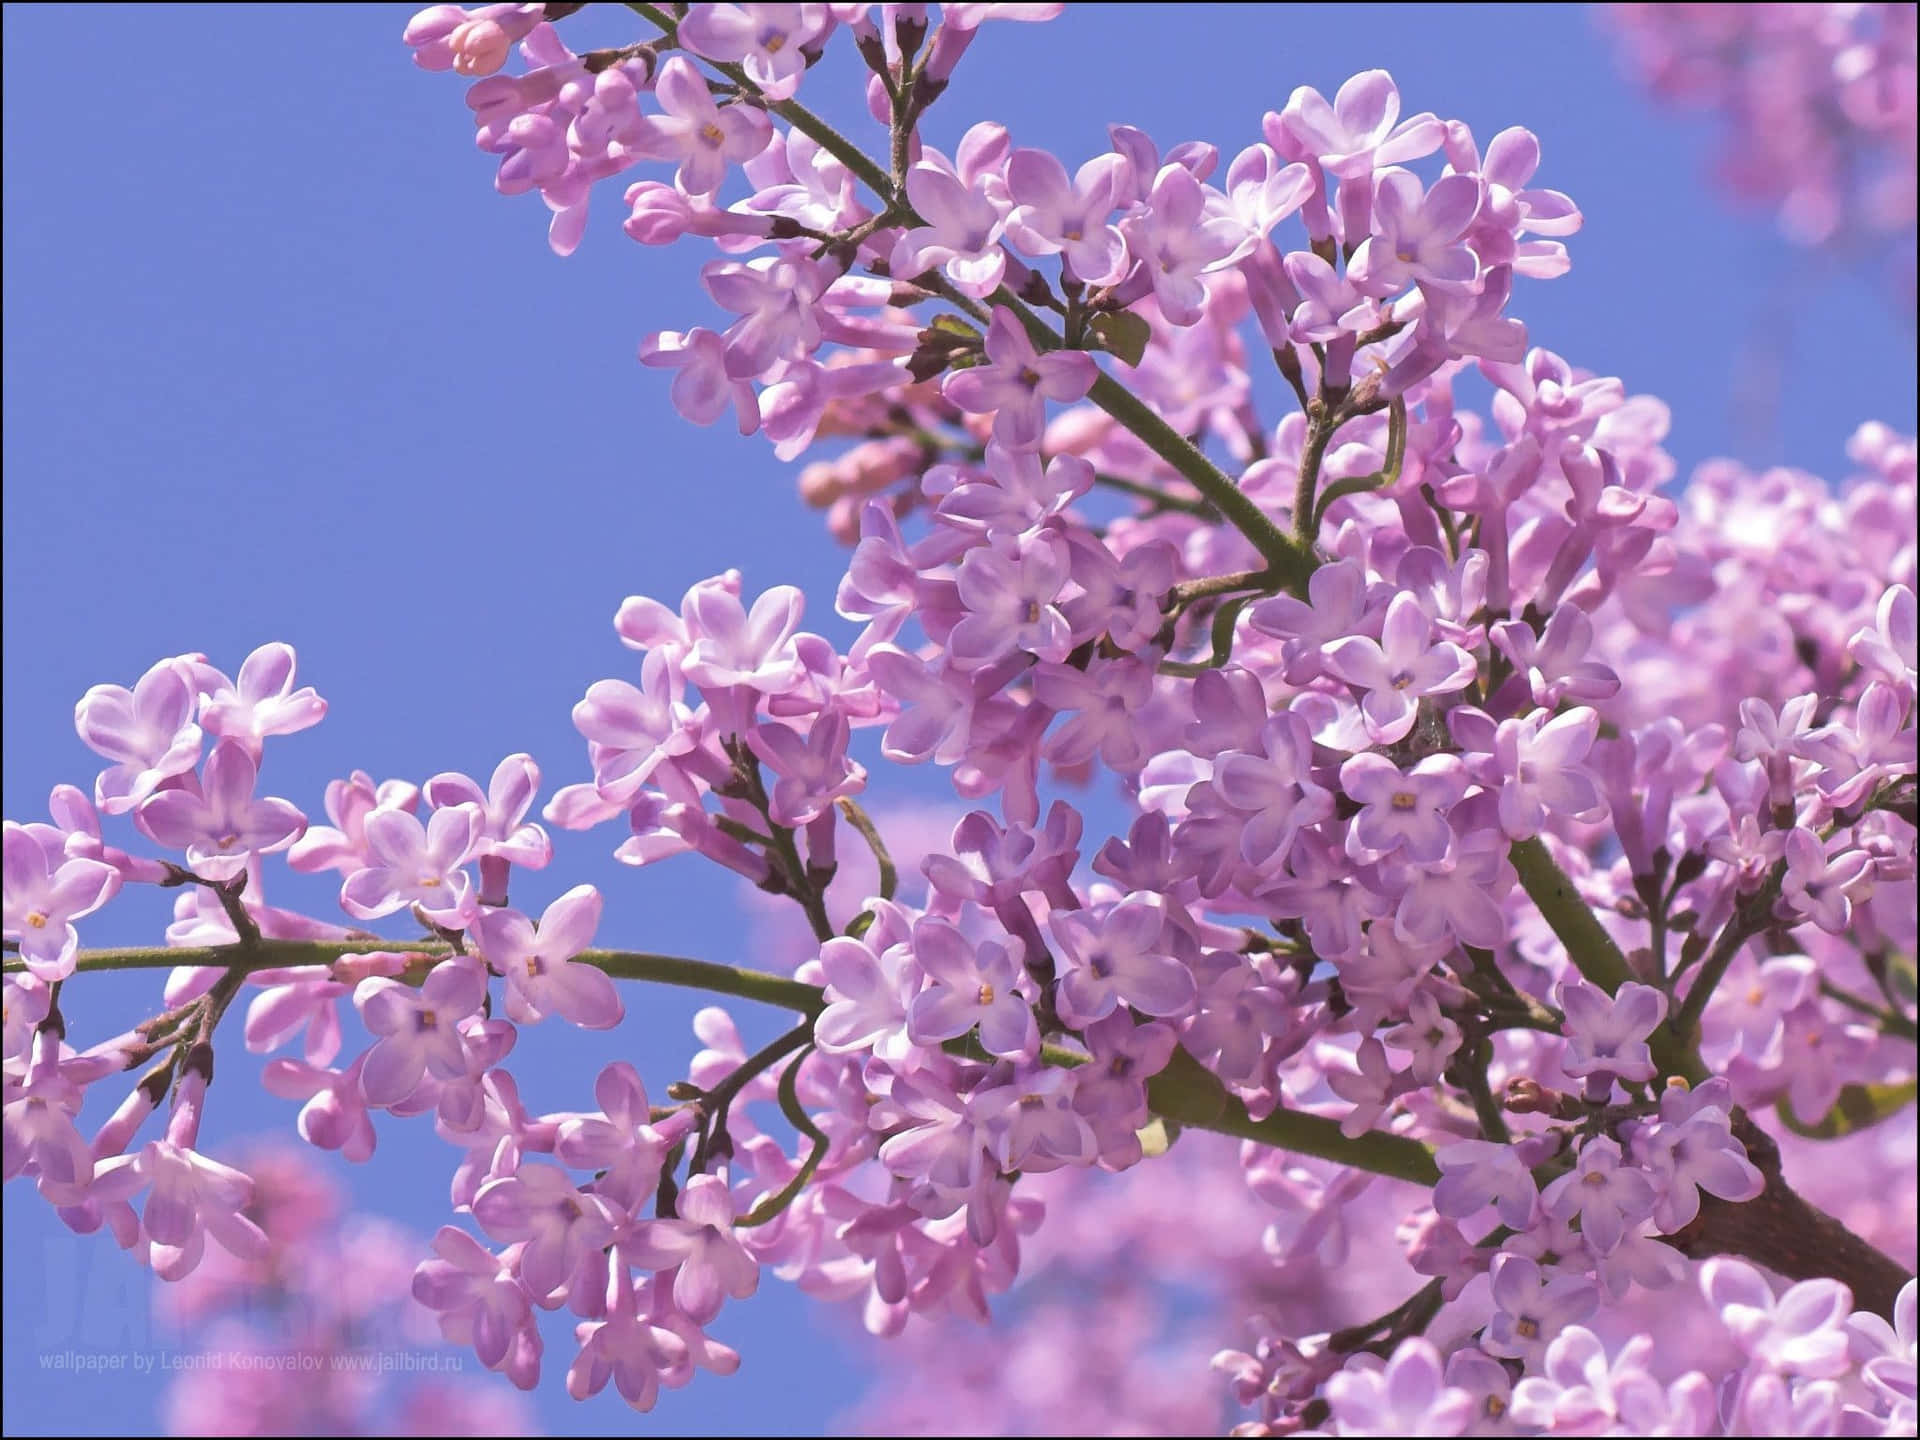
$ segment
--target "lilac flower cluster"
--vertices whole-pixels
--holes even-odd
[[[1217,1357],[1255,1433],[1698,1432],[1787,1425],[1899,1430],[1912,1416],[1912,1283],[1783,1179],[1759,1116],[1809,1136],[1912,1121],[1915,783],[1914,445],[1864,426],[1852,444],[1865,473],[1833,498],[1810,477],[1709,467],[1677,503],[1659,402],[1528,344],[1514,280],[1563,274],[1581,216],[1569,199],[1533,185],[1540,147],[1526,131],[1405,117],[1392,80],[1370,71],[1329,99],[1303,87],[1228,165],[1132,130],[1071,171],[1000,128],[970,129],[951,157],[920,144],[920,121],[985,18],[1043,19],[1058,6],[633,6],[656,33],[623,49],[573,54],[557,36],[568,5],[423,11],[407,30],[417,60],[478,78],[468,96],[504,192],[540,189],[569,251],[594,183],[651,161],[676,167],[628,190],[628,231],[643,243],[714,240],[702,284],[737,319],[646,339],[675,403],[702,424],[730,408],[788,458],[839,435],[860,441],[801,475],[852,544],[836,607],[846,641],[806,628],[803,596],[729,572],[694,584],[676,606],[636,595],[618,607],[626,674],[596,681],[573,710],[591,778],[559,788],[540,819],[563,831],[624,823],[615,854],[641,867],[697,853],[790,905],[810,936],[792,978],[597,946],[601,897],[564,889],[536,918],[506,903],[555,849],[532,815],[542,774],[529,755],[503,760],[486,785],[448,772],[418,785],[357,772],[329,786],[320,823],[260,792],[266,739],[325,715],[292,650],[264,646],[235,681],[197,654],[161,660],[130,690],[97,686],[75,714],[107,768],[52,795],[51,823],[5,824],[5,1177],[29,1179],[78,1231],[103,1229],[169,1279],[195,1274],[211,1252],[257,1260],[256,1183],[197,1148],[218,1025],[250,986],[245,1042],[310,1144],[364,1160],[374,1116],[425,1117],[457,1154],[447,1227],[412,1278],[445,1337],[530,1388],[542,1373],[544,1310],[575,1318],[566,1386],[648,1409],[663,1389],[742,1362],[711,1332],[768,1267],[810,1293],[858,1303],[879,1335],[983,1318],[1026,1271],[1049,1210],[1090,1209],[1091,1171],[1130,1172],[1197,1129],[1244,1140],[1236,1181],[1277,1215],[1259,1245],[1274,1262],[1249,1349]],[[614,1058],[590,1109],[536,1112],[506,1063],[521,1025],[621,1025],[619,979],[663,979],[774,1005],[799,1018],[750,1053],[724,1010],[697,1023],[704,1049],[655,1106],[637,1068]],[[922,865],[917,902],[863,803],[874,769],[933,763],[971,809]],[[86,1051],[66,1041],[65,987],[103,964],[174,964],[162,1010]],[[890,165],[865,157],[796,99],[813,58],[843,29],[886,129]],[[1730,1352],[1686,1375],[1651,1371],[1632,1322],[1646,1295],[1699,1293]],[[164,949],[87,953],[77,926],[129,883],[182,891]],[[1400,1225],[1401,1246],[1376,1247],[1417,1290],[1371,1321],[1331,1272],[1362,1225]],[[267,858],[335,875],[348,925],[268,906]],[[1131,809],[1125,834],[1094,835],[1064,792],[1097,769]],[[1276,425],[1252,399],[1247,357],[1266,349],[1300,403]],[[76,1125],[88,1088],[153,1063],[91,1139]],[[110,846],[101,817],[124,816],[168,860]],[[831,888],[860,853],[877,877],[851,902]],[[1830,1254],[1778,1239],[1797,1225],[1834,1227]],[[385,939],[360,926],[408,915],[417,938]],[[1476,375],[1493,387],[1485,415],[1465,407]]]
[[[1904,263],[1910,270],[1916,210],[1916,22],[1913,6],[1895,4],[1809,5],[1613,4],[1604,9],[1634,67],[1658,99],[1718,109],[1725,125],[1718,167],[1722,183],[1740,198],[1777,209],[1780,228],[1801,244],[1862,243],[1889,234],[1906,236]]]

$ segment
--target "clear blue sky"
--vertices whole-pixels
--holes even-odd
[[[271,747],[267,787],[315,811],[324,782],[355,767],[418,780],[446,768],[484,777],[506,752],[531,750],[555,786],[587,775],[568,710],[592,680],[632,670],[608,623],[625,594],[676,598],[692,580],[738,565],[753,586],[801,584],[825,630],[841,556],[762,442],[689,427],[670,411],[665,380],[633,362],[641,332],[715,321],[696,289],[697,247],[644,251],[620,234],[616,186],[571,260],[546,251],[544,206],[495,196],[454,77],[416,72],[399,42],[409,6],[10,6],[5,10],[4,803],[9,818],[39,820],[54,782],[89,784],[98,763],[72,734],[72,704],[93,683],[130,684],[157,657],[199,648],[229,670],[263,640],[287,639],[333,709],[323,727]],[[1331,92],[1355,70],[1386,66],[1414,109],[1467,119],[1481,138],[1521,122],[1543,138],[1541,183],[1570,192],[1588,215],[1567,278],[1523,285],[1514,305],[1537,343],[1670,402],[1682,470],[1715,453],[1835,472],[1847,433],[1866,417],[1913,427],[1912,333],[1854,278],[1820,272],[1706,187],[1707,124],[1657,113],[1620,78],[1611,45],[1574,6],[1076,6],[1050,26],[990,25],[934,117],[936,140],[988,117],[1075,163],[1103,147],[1110,120],[1237,151],[1298,83]],[[47,1349],[177,1345],[150,1326],[145,1280],[102,1240],[72,1238],[32,1194],[14,1186],[5,1203],[5,1427],[10,1433],[155,1433],[154,1380],[50,1381],[36,1358]],[[636,1419],[610,1393],[582,1407],[563,1397],[567,1336],[554,1324],[538,1413],[551,1433],[803,1433],[822,1430],[858,1395],[863,1346],[777,1281],[717,1327],[747,1360],[737,1380],[705,1378]],[[607,831],[562,839],[557,867],[525,887],[541,903],[582,879],[604,887],[607,942],[751,963],[733,884],[692,859],[641,874],[613,865]],[[358,1197],[428,1234],[442,1220],[453,1152],[418,1123],[382,1122],[380,1154],[350,1176]],[[525,1034],[513,1063],[536,1110],[579,1107],[608,1049],[550,1028]],[[657,1090],[686,1064],[694,999],[634,992],[619,1042]],[[158,979],[91,978],[70,988],[66,1008],[83,1045],[150,1013]],[[208,1139],[291,1126],[293,1107],[259,1092],[235,1043],[214,1094]],[[155,937],[162,906],[124,898],[85,930],[93,944]],[[853,94],[805,97],[857,123]],[[619,15],[587,14],[596,34],[624,34]]]

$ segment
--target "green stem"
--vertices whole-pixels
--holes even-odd
[[[889,851],[870,816],[857,802],[849,797],[843,797],[837,803],[840,810],[850,824],[868,845],[877,865],[879,895],[881,899],[891,900],[897,890],[897,871]]]
[[[1635,977],[1622,952],[1539,838],[1514,843],[1509,854],[1524,888],[1563,945],[1570,960],[1582,976],[1611,995]],[[1662,1073],[1682,1075],[1694,1084],[1706,1079],[1706,1071],[1688,1045],[1675,1037],[1691,1033],[1683,1023],[1671,1022],[1656,1029],[1649,1043]]]
[[[1191,1126],[1323,1158],[1394,1178],[1430,1185],[1439,1177],[1428,1147],[1416,1140],[1379,1131],[1348,1140],[1331,1119],[1282,1109],[1255,1121],[1217,1078],[1178,1048],[1168,1068],[1149,1082],[1149,1098],[1157,1113]],[[239,946],[187,948],[156,947],[85,951],[76,959],[77,972],[220,965],[240,973],[328,964],[353,955],[397,953],[440,959],[453,953],[448,945],[426,942],[265,940],[258,942],[251,955],[235,960]],[[595,966],[615,978],[652,981],[766,1003],[816,1017],[827,1003],[820,988],[780,977],[697,960],[639,952],[589,949],[571,958]],[[783,1035],[774,1047],[776,1060],[808,1042],[811,1023]],[[1042,1057],[1045,1063],[1070,1066],[1084,1063],[1085,1057],[1058,1047],[1047,1047]],[[16,960],[8,960],[8,973],[25,968]]]
[[[254,944],[250,955],[239,955],[240,946],[123,948],[82,951],[76,961],[76,971],[115,971],[169,968],[176,966],[214,966],[246,972],[327,965],[350,956],[395,953],[442,959],[454,954],[450,946],[439,942],[337,941],[293,941],[264,939]],[[637,980],[702,990],[815,1016],[825,1005],[817,987],[773,975],[693,959],[640,952],[588,949],[573,957],[618,979]],[[25,968],[11,957],[4,967],[9,974]]]

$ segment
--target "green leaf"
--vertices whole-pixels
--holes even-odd
[[[1845,1086],[1831,1109],[1817,1121],[1809,1123],[1795,1115],[1788,1100],[1783,1096],[1777,1104],[1777,1112],[1785,1126],[1794,1133],[1811,1139],[1836,1139],[1867,1128],[1904,1110],[1920,1091],[1920,1082],[1911,1080],[1901,1083]]]
[[[977,345],[983,342],[982,332],[977,328],[959,316],[943,312],[932,319],[930,328],[952,335]]]
[[[1091,321],[1091,329],[1104,348],[1130,366],[1136,366],[1141,362],[1146,347],[1152,338],[1151,325],[1141,316],[1129,311],[1102,312]]]

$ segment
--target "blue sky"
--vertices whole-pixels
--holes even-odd
[[[158,657],[198,648],[230,670],[258,643],[284,638],[333,708],[324,726],[270,748],[266,787],[315,811],[325,782],[354,768],[419,780],[446,768],[485,777],[507,752],[532,751],[553,787],[587,775],[568,711],[590,682],[632,670],[609,622],[628,593],[675,599],[690,582],[737,565],[751,588],[798,583],[827,634],[840,556],[763,442],[687,425],[667,405],[667,380],[633,361],[642,332],[715,321],[694,280],[698,247],[645,251],[619,233],[617,187],[603,197],[582,250],[563,262],[546,251],[544,206],[495,196],[454,77],[416,72],[399,42],[408,7],[217,7],[12,5],[5,10],[4,801],[8,817],[39,820],[54,782],[89,783],[98,764],[71,731],[71,705],[93,683],[130,683]],[[1388,67],[1413,109],[1466,119],[1482,139],[1515,122],[1542,136],[1542,183],[1572,193],[1588,215],[1567,278],[1523,285],[1514,303],[1537,343],[1670,402],[1681,469],[1716,453],[1834,473],[1860,419],[1913,427],[1912,332],[1868,284],[1780,245],[1765,218],[1731,213],[1707,184],[1707,122],[1657,113],[1621,79],[1610,44],[1574,6],[1076,6],[1051,26],[988,26],[930,126],[939,141],[986,117],[1075,163],[1103,147],[1110,120],[1237,151],[1298,83],[1331,92],[1357,69]],[[148,1320],[147,1281],[100,1240],[74,1238],[18,1186],[5,1205],[5,1422],[8,1432],[155,1433],[154,1380],[51,1381],[37,1358],[50,1349],[177,1346]],[[864,1347],[772,1278],[717,1328],[747,1359],[739,1379],[704,1378],[637,1420],[609,1395],[582,1407],[564,1399],[556,1348],[537,1405],[549,1432],[800,1433],[821,1430],[858,1395]],[[607,831],[562,839],[556,868],[522,886],[532,909],[581,880],[603,886],[607,942],[752,964],[733,882],[692,859],[641,874],[613,865]],[[418,1125],[383,1122],[377,1159],[348,1177],[361,1200],[428,1234],[443,1220],[453,1152]],[[526,1034],[513,1062],[535,1109],[575,1108],[612,1050],[547,1029]],[[635,991],[618,1042],[658,1090],[685,1066],[695,997]],[[158,978],[103,977],[69,988],[66,1010],[84,1044],[154,1009]],[[291,1127],[293,1107],[259,1093],[236,1043],[215,1092],[209,1138]],[[148,895],[120,900],[86,929],[94,944],[156,937],[164,907]],[[866,137],[854,91],[803,96]],[[875,796],[937,794],[937,776],[882,776]],[[280,885],[273,896],[327,908],[325,888]],[[619,14],[581,16],[597,37],[630,34]],[[783,1016],[739,1015],[768,1035]]]

